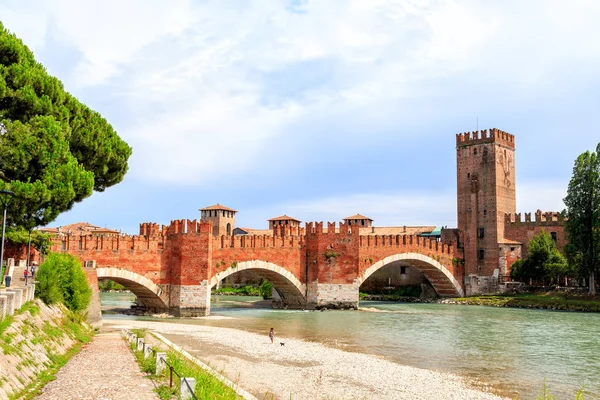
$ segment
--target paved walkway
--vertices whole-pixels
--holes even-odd
[[[100,332],[94,338],[82,351],[70,360],[57,374],[55,380],[47,384],[36,399],[55,400],[77,399],[104,400],[155,400],[159,398],[153,390],[154,386],[151,380],[145,378],[134,356],[128,347],[127,343],[121,336],[119,332],[113,331],[111,332]]]

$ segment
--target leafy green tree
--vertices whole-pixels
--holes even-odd
[[[573,170],[573,174],[568,189],[567,195],[564,201],[567,208],[567,216],[566,229],[569,241],[568,254],[569,258],[578,270],[580,274],[589,276],[589,288],[590,294],[595,295],[595,276],[600,269],[600,143],[595,152],[586,151],[577,157]]]
[[[31,246],[36,249],[42,254],[46,254],[49,249],[52,242],[50,235],[39,231],[33,230],[31,232]],[[22,227],[16,227],[6,232],[6,239],[15,244],[27,246],[29,242],[29,231]]]
[[[519,260],[512,265],[511,270],[511,278],[522,281],[526,281],[530,279],[541,281],[559,282],[561,278],[569,274],[570,272],[566,258],[559,252],[553,239],[544,229],[537,234],[529,241],[527,258]]]
[[[37,274],[36,296],[43,300],[46,304],[63,303],[66,307],[73,311],[82,311],[87,307],[91,299],[91,290],[88,284],[85,273],[79,260],[70,254],[51,253],[41,265]]]
[[[10,226],[22,226],[29,230],[37,226],[43,226],[54,220],[59,214],[70,209],[74,204],[91,195],[94,190],[101,191],[120,182],[127,170],[131,149],[116,133],[106,120],[65,91],[61,82],[47,73],[44,67],[35,60],[30,50],[14,35],[9,33],[0,22],[0,189],[11,190],[17,195],[12,199],[7,220]]]

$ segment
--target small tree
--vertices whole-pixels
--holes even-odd
[[[528,257],[514,263],[511,269],[511,278],[522,281],[531,279],[544,281],[557,282],[564,276],[569,273],[568,264],[564,256],[559,252],[553,239],[544,229],[531,239],[528,245]]]
[[[48,257],[45,262],[41,264],[37,276],[36,295],[47,304],[62,303],[68,308],[73,311],[82,311],[87,307],[91,299],[91,290],[79,260],[73,256],[68,254],[51,253]]]
[[[272,293],[273,285],[267,280],[265,280],[260,284],[259,289],[260,293],[263,298],[263,299],[267,300],[272,298]]]

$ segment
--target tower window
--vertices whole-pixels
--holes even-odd
[[[401,275],[405,275],[406,273],[406,266],[401,266],[401,272],[400,270]]]
[[[478,227],[478,236],[479,238],[483,238],[485,233],[485,229],[484,227],[480,227],[479,229]]]
[[[474,148],[473,153],[475,155],[477,155],[478,151],[477,152],[477,148]]]
[[[478,252],[478,257],[481,261],[482,260],[485,258],[485,250],[483,249],[479,249]]]
[[[487,215],[487,209],[484,209],[483,214],[485,218]]]
[[[467,178],[470,178],[470,173],[467,173]]]
[[[552,238],[555,243],[557,240],[557,232],[550,232]]]

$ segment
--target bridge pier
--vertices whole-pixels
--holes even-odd
[[[210,295],[211,293],[210,286],[207,280],[202,280],[199,285],[171,285],[170,290],[170,305],[169,312],[175,316],[180,317],[189,317],[206,316],[210,314]]]
[[[356,281],[351,284],[341,284],[319,283],[318,280],[307,285],[307,307],[311,309],[358,309],[359,299],[359,287]]]

